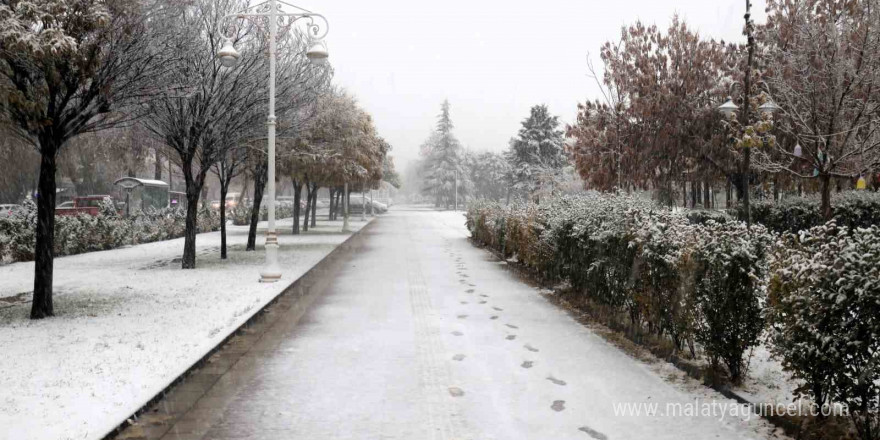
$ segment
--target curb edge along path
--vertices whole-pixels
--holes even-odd
[[[184,419],[188,411],[214,386],[219,384],[225,373],[255,345],[263,335],[273,327],[279,315],[293,311],[297,316],[292,320],[294,325],[318,296],[313,294],[324,289],[313,289],[315,283],[325,276],[326,268],[345,256],[355,247],[363,232],[374,225],[378,217],[368,218],[366,224],[354,232],[298,278],[294,279],[276,295],[253,313],[249,318],[231,332],[202,357],[171,382],[165,388],[113,429],[102,436],[102,440],[121,439],[160,439],[180,422],[192,422]],[[241,378],[233,381],[238,384]]]

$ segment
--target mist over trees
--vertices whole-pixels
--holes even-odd
[[[540,192],[550,192],[560,176],[560,171],[567,161],[563,143],[563,132],[559,128],[558,117],[550,115],[546,105],[537,105],[531,108],[529,116],[524,120],[517,136],[511,140],[509,150],[504,154],[510,169],[508,178],[512,191],[516,192],[519,197],[528,198],[537,197]]]
[[[463,161],[464,155],[462,146],[453,133],[454,126],[450,114],[450,102],[444,99],[435,129],[421,147],[423,180],[422,185],[422,193],[431,198],[435,206],[449,208],[455,203],[457,190],[464,190],[457,187],[465,174]]]

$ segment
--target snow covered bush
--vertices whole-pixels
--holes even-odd
[[[600,313],[622,314],[627,317],[631,327],[670,340],[678,351],[687,346],[695,354],[695,339],[699,341],[715,365],[724,364],[735,381],[742,375],[744,351],[755,344],[762,328],[761,313],[766,282],[766,255],[771,236],[760,225],[747,234],[744,225],[733,221],[720,223],[708,218],[696,222],[684,214],[659,206],[648,200],[626,195],[611,195],[589,192],[579,195],[552,198],[539,205],[528,203],[506,207],[494,202],[475,202],[468,207],[467,224],[475,240],[530,268],[545,282],[568,284],[567,294],[579,306],[597,307]]]
[[[170,239],[184,235],[186,211],[176,208],[170,208],[159,210],[152,210],[130,217],[125,217],[118,214],[110,202],[101,205],[98,215],[55,216],[55,236],[54,251],[56,256],[71,255],[94,251],[107,250],[123,246]],[[21,261],[32,261],[34,256],[36,217],[36,205],[32,200],[28,200],[23,203],[23,209],[15,212],[9,217],[0,218],[0,260]],[[207,232],[219,229],[219,215],[203,208],[199,213],[198,224],[200,232]]]
[[[698,315],[695,338],[703,348],[714,366],[724,363],[734,383],[740,382],[745,367],[744,356],[747,350],[756,345],[764,326],[762,314],[765,302],[768,276],[768,256],[773,238],[762,225],[753,225],[749,231],[742,222],[728,222],[724,224],[709,221],[696,232],[699,243],[694,253],[693,293]]]
[[[820,212],[821,199],[817,196],[806,196],[804,197],[788,197],[777,203],[771,200],[757,200],[752,202],[752,217],[754,222],[764,224],[768,229],[778,232],[796,232],[826,223]],[[833,216],[838,225],[852,228],[859,227],[869,227],[876,224],[880,224],[880,193],[864,191],[848,191],[834,195],[832,207]]]
[[[880,226],[850,229],[832,222],[796,234],[788,234],[782,238],[774,253],[768,316],[771,326],[771,349],[782,361],[784,368],[804,384],[795,392],[808,396],[819,405],[834,402],[845,404],[861,437],[866,440],[880,438],[880,328]]]
[[[239,226],[245,226],[250,224],[253,204],[251,203],[242,203],[227,211],[227,217],[232,220],[233,224]],[[286,204],[284,205],[276,205],[276,219],[290,218],[293,217],[293,206]],[[268,208],[263,204],[260,211],[260,221],[267,221],[268,217]],[[219,217],[219,211],[213,211]]]
[[[13,211],[9,217],[0,218],[0,263],[5,259],[9,259],[13,261],[29,261],[34,259],[36,219],[36,214],[37,210],[36,205],[31,199],[27,199],[22,204],[24,209]]]

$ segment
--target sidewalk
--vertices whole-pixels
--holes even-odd
[[[193,376],[193,381],[155,405],[140,423],[119,437],[132,440],[353,439],[543,440],[548,439],[756,439],[783,438],[773,426],[751,414],[734,414],[735,403],[691,380],[666,363],[645,364],[608,343],[524,283],[488,253],[469,244],[462,214],[400,208],[379,220],[354,241],[355,251],[341,258],[313,291],[314,303],[305,312],[273,306],[262,333],[238,336]],[[712,414],[688,413],[689,406],[713,410]]]
[[[287,287],[350,236],[340,232],[342,221],[318,221],[318,227],[296,237],[290,234],[291,221],[279,221],[279,261],[284,273],[280,283],[259,284],[259,272],[265,257],[260,233],[256,252],[244,252],[248,229],[231,225],[228,232],[229,259],[219,259],[220,232],[200,234],[197,239],[197,270],[180,270],[183,238],[55,259],[55,318],[31,322],[28,317],[33,278],[33,262],[0,266],[0,398],[0,439],[100,439],[131,415]],[[351,226],[356,231],[365,225],[354,216]]]

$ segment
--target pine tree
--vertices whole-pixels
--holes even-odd
[[[422,147],[422,153],[425,157],[423,172],[425,176],[422,192],[434,197],[436,206],[444,206],[448,209],[454,202],[457,183],[461,182],[465,175],[462,162],[463,154],[461,145],[452,132],[453,126],[450,115],[450,103],[445,99],[441,106],[441,112],[438,118],[437,127]],[[460,192],[462,188],[458,188]]]
[[[539,191],[547,189],[556,179],[567,161],[564,149],[562,132],[559,128],[558,118],[550,115],[546,105],[537,105],[531,108],[529,117],[524,120],[517,137],[511,140],[509,149],[506,153],[506,158],[511,168],[509,179],[513,191],[529,197],[535,196]]]

